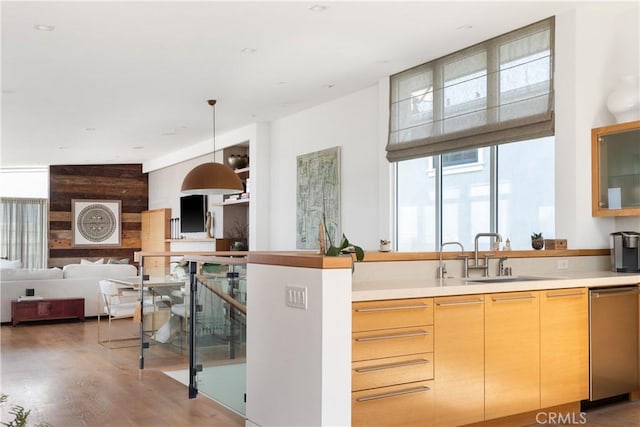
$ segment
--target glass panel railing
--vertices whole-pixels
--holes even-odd
[[[191,375],[190,394],[202,393],[241,415],[245,416],[246,365],[246,259],[242,257],[207,257],[206,262],[200,262],[190,267],[195,271],[192,288],[193,301],[191,308],[194,314],[191,323],[194,332],[192,336],[193,353],[191,357]]]
[[[142,308],[135,317],[140,324],[140,369],[144,368],[145,358],[145,349],[158,346],[174,353],[185,353],[185,364],[188,347],[188,334],[189,280],[188,265],[182,261],[182,256],[168,256],[144,256],[140,262],[140,283],[138,287],[140,293],[138,301]],[[148,353],[149,357],[161,359],[164,357],[162,351],[158,349]]]

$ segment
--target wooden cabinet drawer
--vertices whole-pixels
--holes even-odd
[[[355,392],[352,393],[352,426],[425,426],[432,425],[433,417],[433,380],[412,383]]]
[[[413,355],[355,362],[352,365],[352,390],[356,391],[374,388],[433,379],[433,352]]]
[[[417,298],[415,299],[393,300],[358,302],[352,304],[352,332],[408,327],[423,325],[428,325],[433,323],[433,298]]]
[[[433,350],[433,325],[403,328],[352,333],[352,357],[354,362],[369,359],[376,359],[390,357],[432,352]]]

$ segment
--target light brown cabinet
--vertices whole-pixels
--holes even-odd
[[[165,252],[169,251],[169,243],[167,240],[170,236],[170,226],[171,210],[166,208],[144,211],[141,214],[141,248],[143,252]],[[169,269],[167,256],[156,257],[146,256],[144,259],[144,273],[146,274],[163,276],[167,274]]]
[[[433,300],[428,298],[386,301],[356,302],[352,307],[352,425],[357,426],[379,425],[384,426],[431,425],[433,414]]]
[[[484,417],[484,297],[480,295],[435,298],[434,325],[434,348],[437,358],[434,370],[437,387],[434,394],[435,402],[435,425],[444,427],[470,424],[483,421]]]
[[[588,290],[584,288],[540,291],[540,335],[541,367],[540,371],[541,391],[541,408],[578,401],[589,397],[588,381],[589,369]]]
[[[588,399],[588,293],[586,288],[564,289],[396,300],[353,303],[352,324],[352,425],[398,425],[443,426],[466,425]]]
[[[540,338],[539,297],[538,292],[512,292],[485,295],[485,419],[492,419],[535,410],[540,408]]]
[[[592,216],[625,216],[640,215],[640,121],[636,121],[591,129],[592,142]]]

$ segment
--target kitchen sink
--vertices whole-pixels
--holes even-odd
[[[469,284],[494,283],[500,283],[523,282],[533,281],[548,280],[553,280],[554,278],[547,277],[531,276],[496,276],[492,277],[465,278],[465,283]]]

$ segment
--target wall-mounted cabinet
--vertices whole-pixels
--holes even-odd
[[[626,123],[592,129],[592,216],[627,216],[640,215],[640,120]]]

